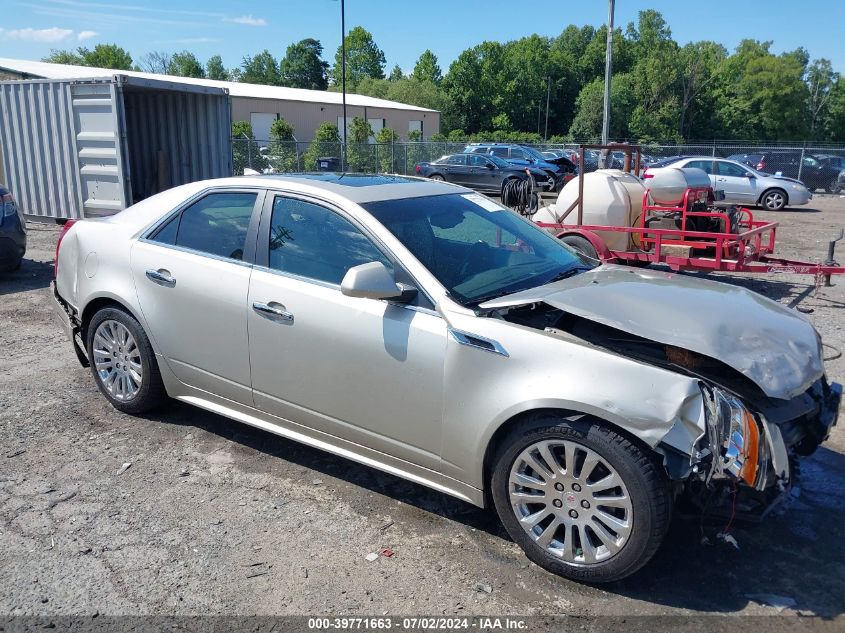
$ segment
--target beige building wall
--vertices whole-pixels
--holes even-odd
[[[320,123],[327,121],[337,124],[338,118],[342,117],[342,105],[239,97],[232,96],[232,121],[251,121],[251,113],[265,113],[276,114],[290,123],[294,129],[296,139],[301,142],[308,142],[312,140],[316,129]],[[354,116],[369,119],[384,119],[384,126],[396,131],[404,141],[408,137],[409,126],[414,122],[422,122],[423,137],[427,138],[440,131],[440,113],[436,112],[364,107],[347,105],[347,117],[351,120]],[[269,139],[256,139],[260,141]]]

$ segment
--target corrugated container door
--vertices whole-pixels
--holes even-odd
[[[124,138],[121,132],[122,115],[120,97],[117,86],[113,83],[83,83],[71,85],[73,120],[84,217],[110,215],[127,207],[130,199],[128,178],[124,173]]]

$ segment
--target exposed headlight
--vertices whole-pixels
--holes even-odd
[[[740,400],[731,394],[713,386],[710,391],[708,402],[708,439],[713,458],[710,476],[725,474],[744,481],[750,486],[754,486],[757,479],[760,457],[760,428],[757,421]]]
[[[797,184],[797,183],[792,185],[793,189],[797,190],[798,191],[803,191],[807,190],[807,187],[803,186],[805,185]]]

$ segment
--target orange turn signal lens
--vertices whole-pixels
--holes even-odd
[[[756,422],[751,414],[745,411],[745,457],[741,475],[742,479],[750,486],[754,486],[758,468],[760,431]]]

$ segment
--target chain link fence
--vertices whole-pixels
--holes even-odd
[[[345,170],[342,162],[342,144],[337,142],[281,142],[234,138],[233,143],[234,175],[242,175],[247,168],[264,173],[282,173]],[[414,175],[416,164],[434,160],[446,154],[462,152],[469,142],[437,141],[381,143],[348,143],[347,148],[347,163],[345,171],[365,173],[390,173]],[[750,155],[791,151],[799,154],[798,169],[806,156],[845,156],[845,144],[801,143],[760,143],[736,141],[712,141],[683,144],[666,144],[648,143],[639,145],[647,163],[661,158],[680,155],[726,157],[737,155]],[[560,149],[577,151],[579,143],[564,143],[533,145],[540,151]]]

